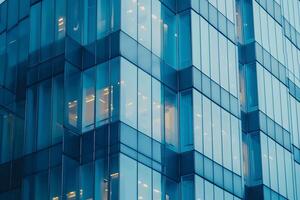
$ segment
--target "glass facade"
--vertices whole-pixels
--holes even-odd
[[[300,2],[295,0],[85,0],[0,0],[0,200],[78,200],[179,200],[300,199]]]

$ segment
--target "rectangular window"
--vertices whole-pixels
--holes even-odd
[[[17,74],[18,56],[17,54],[18,50],[18,45],[19,41],[18,36],[18,27],[15,27],[8,32],[7,33],[7,50],[6,55],[7,59],[6,62],[5,81],[5,86],[12,91],[15,91],[16,87]]]
[[[65,37],[66,29],[66,0],[56,0],[56,2],[55,9],[56,7],[55,14],[55,41],[63,39]],[[60,50],[59,48],[58,50]]]
[[[231,134],[232,144],[231,142],[232,147],[232,151],[233,167],[233,171],[238,174],[240,175],[241,173],[241,154],[240,147],[241,149],[240,142],[240,130],[239,126],[240,122],[237,118],[232,115],[231,116]]]
[[[171,146],[174,150],[177,150],[178,144],[178,130],[177,111],[177,95],[169,89],[166,88],[166,86],[164,91],[165,97],[165,140],[167,144]]]
[[[30,64],[34,64],[38,62],[39,60],[39,51],[40,47],[41,31],[40,33],[41,27],[41,3],[39,2],[31,7],[30,14],[30,41],[29,48],[30,60]]]
[[[48,80],[39,85],[38,90],[38,137],[37,146],[38,150],[47,147],[51,144],[51,116],[52,112],[51,111],[51,89],[52,85],[51,84],[51,80]]]
[[[152,199],[152,174],[151,172],[152,170],[144,165],[139,163],[138,166],[138,199]]]
[[[126,33],[132,37],[132,38],[137,39],[137,0],[122,0],[121,3],[121,29]]]
[[[151,137],[151,77],[143,71],[139,69],[138,72],[138,130],[147,135]]]
[[[79,176],[80,184],[79,182],[80,192],[80,198],[83,199],[92,199],[93,197],[93,189],[94,167],[92,161],[91,163],[85,164],[80,166],[79,171]]]
[[[63,132],[63,114],[62,110],[64,109],[62,98],[64,95],[64,77],[61,75],[54,78],[53,83],[52,109],[53,114],[52,115],[52,144],[54,144],[60,142],[62,138]]]
[[[219,106],[214,103],[212,103],[212,120],[213,138],[213,148],[214,146],[213,153],[213,158],[217,163],[222,164],[222,143],[221,124],[221,118],[220,120],[221,115],[221,111]]]
[[[163,26],[164,40],[163,38],[164,43],[163,48],[164,46],[164,59],[167,64],[174,68],[177,68],[176,63],[177,58],[176,54],[177,46],[177,32],[176,28],[177,26],[176,19],[176,15],[166,7],[162,6],[163,13],[162,11],[163,17]]]
[[[5,32],[1,34],[0,35],[0,85],[3,85],[4,83],[5,71],[5,67],[6,63],[5,65],[6,55],[6,32]]]
[[[26,127],[25,131],[24,152],[25,154],[30,153],[31,153],[36,150],[36,146],[37,128],[37,104],[38,106],[37,97],[37,90],[36,86],[32,86],[32,87],[27,89],[26,100],[26,123],[25,127]]]
[[[54,9],[55,3],[54,5],[54,0],[43,0],[42,3],[42,15],[41,34],[41,48],[42,46],[41,55],[41,59],[44,60],[52,56],[52,44],[54,40],[54,31],[53,33],[54,27]]]
[[[219,40],[220,58],[220,84],[225,90],[229,91],[229,87],[228,72],[228,62],[227,58],[228,54],[227,47],[227,39],[221,34],[219,34]]]
[[[199,69],[201,68],[201,62],[200,58],[201,54],[200,33],[200,18],[198,14],[193,11],[191,11],[191,19],[192,39],[192,61],[193,65]]]
[[[130,200],[137,199],[137,165],[136,161],[135,161],[128,157],[122,154],[120,154],[120,171],[119,178],[120,176],[119,191],[119,199],[126,200]],[[128,180],[130,180],[130,184],[128,184]]]
[[[237,97],[238,93],[237,88],[238,83],[237,78],[237,71],[238,67],[236,57],[236,47],[232,42],[228,41],[228,59],[229,75],[230,93]]]
[[[78,0],[67,0],[67,15],[68,13],[67,20],[68,18],[67,25],[67,29],[66,29],[69,36],[74,40],[80,44],[82,44],[82,38],[83,26],[82,22],[83,8],[82,1]]]
[[[94,174],[95,182],[94,186],[95,198],[97,200],[108,200],[108,189],[107,168],[107,160],[103,159],[100,159],[95,161],[95,176]]]
[[[213,197],[214,195],[213,184],[207,181],[204,182],[205,194],[205,199],[214,199]]]
[[[207,98],[203,96],[203,131],[204,137],[203,141],[204,145],[204,155],[212,159],[212,126],[211,121],[212,123],[211,116],[211,101]]]
[[[161,142],[163,133],[163,89],[160,82],[153,78],[152,79],[152,129],[153,139],[157,140],[157,141]]]
[[[153,184],[153,200],[161,200],[163,199],[162,190],[162,179],[161,174],[153,170],[152,178]]]
[[[65,84],[65,108],[66,106],[67,110],[65,113],[65,122],[64,124],[71,128],[79,129],[80,131],[81,117],[81,75],[80,70],[68,63],[66,63],[65,76],[66,83]]]
[[[192,104],[193,106],[192,97],[192,90],[188,90],[188,91],[181,92],[180,101],[180,132],[184,134],[179,135],[181,136],[181,151],[185,151],[192,150],[193,146],[193,118],[192,120],[193,115]]]
[[[150,50],[151,48],[151,1],[147,0],[139,0],[138,3],[138,39],[139,43],[140,43]]]
[[[83,1],[84,12],[83,13],[83,17],[81,17],[81,19],[83,18],[83,25],[84,29],[83,36],[83,44],[86,45],[93,43],[96,40],[97,30],[96,26],[97,22],[96,23],[97,18],[96,14],[97,10],[96,5],[96,0],[90,0],[86,1]]]
[[[278,192],[277,168],[277,164],[276,147],[276,143],[272,139],[268,138],[268,142],[269,156],[270,178],[270,186],[274,191]]]
[[[162,29],[161,8],[161,4],[159,0],[152,0],[152,49],[153,53],[160,57],[161,57],[162,39]]]
[[[111,89],[109,85],[109,67],[108,63],[104,63],[97,66],[96,88],[96,126],[100,126],[106,123],[108,123],[109,118],[110,93]]]
[[[231,145],[231,139],[230,122],[230,115],[227,111],[223,110],[221,111],[222,121],[222,136],[223,146],[222,144],[223,150],[223,164],[227,169],[231,170],[232,168],[232,162]]]
[[[19,1],[19,0],[8,0],[10,1],[6,1],[8,2],[8,6],[7,9],[8,7],[7,18],[7,29],[11,28],[12,27],[16,24],[17,24],[18,20],[18,11],[19,5],[18,7]],[[23,0],[20,0],[21,1]]]
[[[95,98],[95,68],[91,68],[83,72],[83,95],[82,103],[83,101],[82,110],[83,116],[82,129],[84,132],[92,129],[94,124],[94,118]]]
[[[97,39],[100,39],[104,37],[110,32],[111,24],[111,17],[110,13],[111,7],[110,9],[111,1],[103,0],[97,0]]]
[[[217,81],[215,82],[219,83],[219,55],[218,38],[218,33],[216,29],[211,26],[209,26],[210,40],[210,60],[211,72],[211,76],[212,80]]]
[[[192,64],[192,51],[191,29],[191,12],[187,11],[186,12],[182,12],[179,16],[179,21],[178,25],[180,34],[179,35],[179,67],[182,69],[188,67],[190,67]]]
[[[203,125],[202,120],[203,120],[202,101],[202,95],[198,92],[195,90],[193,90],[193,111],[194,115],[193,119],[194,129],[194,148],[201,153],[203,153]]]
[[[120,105],[121,107],[120,116],[122,121],[135,128],[137,127],[137,68],[126,60],[125,59],[121,59],[120,67],[121,73],[121,78],[120,82],[121,88],[121,93],[120,97],[121,101]]]
[[[210,68],[209,59],[210,61],[209,52],[210,52],[209,49],[210,48],[209,43],[209,36],[208,29],[209,31],[209,26],[206,20],[201,17],[200,18],[201,26],[200,31],[201,29],[201,49],[205,49],[205,51],[201,51],[202,71],[202,72],[208,76],[210,76]]]

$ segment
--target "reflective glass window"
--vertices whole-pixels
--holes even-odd
[[[146,48],[151,49],[151,1],[147,0],[138,0],[138,41],[146,47]]]
[[[201,62],[200,58],[201,54],[201,46],[200,41],[201,37],[200,32],[200,18],[198,14],[193,11],[191,11],[191,18],[192,40],[192,55],[193,65],[200,69],[201,63],[199,62]]]
[[[129,125],[133,126],[135,129],[137,126],[137,68],[126,60],[125,59],[121,59],[121,68],[120,66],[121,74],[121,78],[120,82],[121,88],[121,96],[120,94],[121,102],[121,109],[120,114],[121,120]]]
[[[97,39],[103,38],[104,37],[110,32],[111,22],[110,9],[111,1],[103,0],[97,0]]]
[[[161,4],[159,0],[152,0],[152,49],[153,53],[160,57],[161,56],[162,40],[162,26],[163,28],[162,21],[162,16],[161,12],[162,12],[161,8]]]
[[[54,26],[54,16],[55,12],[52,11],[54,11],[55,1],[53,0],[43,0],[42,3],[42,13],[41,22],[42,20],[41,27],[41,47],[43,48],[41,52],[42,53],[41,55],[42,59],[45,59],[50,57],[52,52],[51,44],[53,43],[54,39],[54,30],[53,32]]]
[[[84,113],[82,125],[83,131],[86,131],[91,129],[92,127],[93,129],[94,119],[95,97],[95,68],[91,68],[83,72],[83,98],[82,103],[83,101],[82,110],[83,115]]]
[[[202,95],[198,92],[194,90],[193,93],[193,111],[194,115],[193,119],[194,129],[194,148],[201,153],[203,153],[203,126],[202,119],[203,121],[202,103]]]
[[[192,90],[188,90],[188,91],[181,92],[180,101],[180,133],[185,133],[180,135],[181,137],[180,136],[181,143],[180,141],[181,147],[181,151],[185,151],[190,150],[193,146],[193,122],[192,118],[193,116],[192,103],[193,105],[192,98]]]
[[[68,63],[66,63],[66,67],[65,74],[66,78],[64,79],[66,80],[65,85],[65,101],[65,106],[67,109],[65,113],[65,125],[78,129],[80,128],[79,126],[81,123],[81,74],[79,70],[75,67]]]
[[[153,200],[162,200],[162,181],[161,174],[155,171],[153,171],[153,175],[152,179],[153,183],[153,195],[152,193]]]
[[[52,108],[52,144],[54,144],[61,141],[61,140],[63,133],[63,115],[62,111],[64,108],[62,98],[64,94],[63,88],[64,90],[64,82],[63,78],[65,78],[61,75],[54,78],[53,82],[52,91],[53,89],[52,103],[53,107]]]
[[[211,74],[211,78],[218,83],[219,83],[219,58],[218,37],[218,33],[216,29],[211,26],[210,26],[209,30],[210,36],[210,58]]]
[[[38,92],[38,136],[37,143],[38,149],[44,148],[48,146],[50,144],[51,138],[50,136],[51,132],[51,86],[51,80],[48,80],[39,85]]]
[[[143,71],[142,70],[138,70],[138,130],[150,136],[151,138],[151,77]]]
[[[211,116],[211,101],[205,97],[203,95],[203,131],[204,137],[203,141],[204,145],[204,154],[210,158],[212,158],[212,126],[211,121],[212,123]]]
[[[164,40],[163,38],[164,43],[163,48],[164,46],[164,58],[167,64],[174,68],[176,68],[176,53],[177,47],[176,49],[177,43],[177,33],[176,26],[177,28],[176,21],[176,15],[166,7],[162,6],[163,12],[163,26]]]
[[[200,31],[201,29],[201,49],[206,49],[205,51],[201,51],[202,71],[204,73],[208,76],[210,76],[210,74],[209,53],[210,51],[208,50],[210,46],[209,43],[209,36],[208,29],[209,31],[209,26],[206,20],[201,17],[200,18],[201,26]]]
[[[177,95],[173,92],[165,87],[165,92],[164,90],[165,98],[165,139],[166,143],[170,145],[175,149],[177,149],[178,143],[178,131],[177,112]]]
[[[215,161],[220,164],[222,164],[222,144],[221,125],[221,114],[220,107],[218,106],[214,103],[212,103],[212,118],[213,144],[214,149],[213,150],[213,155],[214,161]]]
[[[152,79],[152,130],[153,138],[158,141],[160,142],[162,140],[163,128],[163,89],[160,82],[153,78]]]
[[[96,120],[97,126],[108,122],[109,117],[110,93],[111,89],[109,85],[109,67],[108,63],[105,63],[98,66],[97,67],[96,87]]]
[[[37,51],[39,50],[40,46],[40,42],[41,34],[40,29],[41,31],[41,3],[36,3],[38,4],[33,5],[30,10],[30,37],[29,50],[31,61],[30,63],[35,63],[37,62],[39,57],[38,56]]]
[[[138,199],[152,200],[152,176],[151,169],[142,164],[139,163],[138,166]]]
[[[230,122],[230,114],[226,111],[222,110],[221,114],[222,116],[222,130],[223,152],[223,165],[227,168],[231,170],[232,168],[232,163],[231,146],[231,139]]]
[[[120,181],[119,190],[120,188],[119,195],[119,199],[128,200],[138,199],[137,198],[137,165],[136,161],[133,160],[126,156],[122,154],[120,154]],[[131,180],[129,185],[128,180]]]
[[[122,0],[121,3],[121,29],[133,38],[136,39],[137,39],[137,0]]]

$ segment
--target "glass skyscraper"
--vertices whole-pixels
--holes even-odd
[[[300,200],[300,0],[295,0],[0,0],[0,200],[206,200],[270,200]]]

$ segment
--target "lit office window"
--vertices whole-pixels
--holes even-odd
[[[66,63],[65,78],[66,81],[65,86],[65,102],[66,100],[65,105],[67,109],[65,113],[65,125],[70,126],[70,128],[80,129],[79,124],[80,126],[81,120],[81,90],[81,75],[80,70],[68,63]]]
[[[97,67],[96,89],[96,118],[97,126],[108,122],[109,115],[110,95],[109,76],[109,67],[108,63],[105,63],[98,66]]]
[[[84,114],[83,118],[83,122],[82,127],[83,127],[83,131],[86,131],[92,128],[93,128],[94,120],[94,116],[95,96],[95,68],[90,68],[92,69],[87,70],[84,72],[83,73],[83,98],[82,103],[83,101],[82,113]]]

